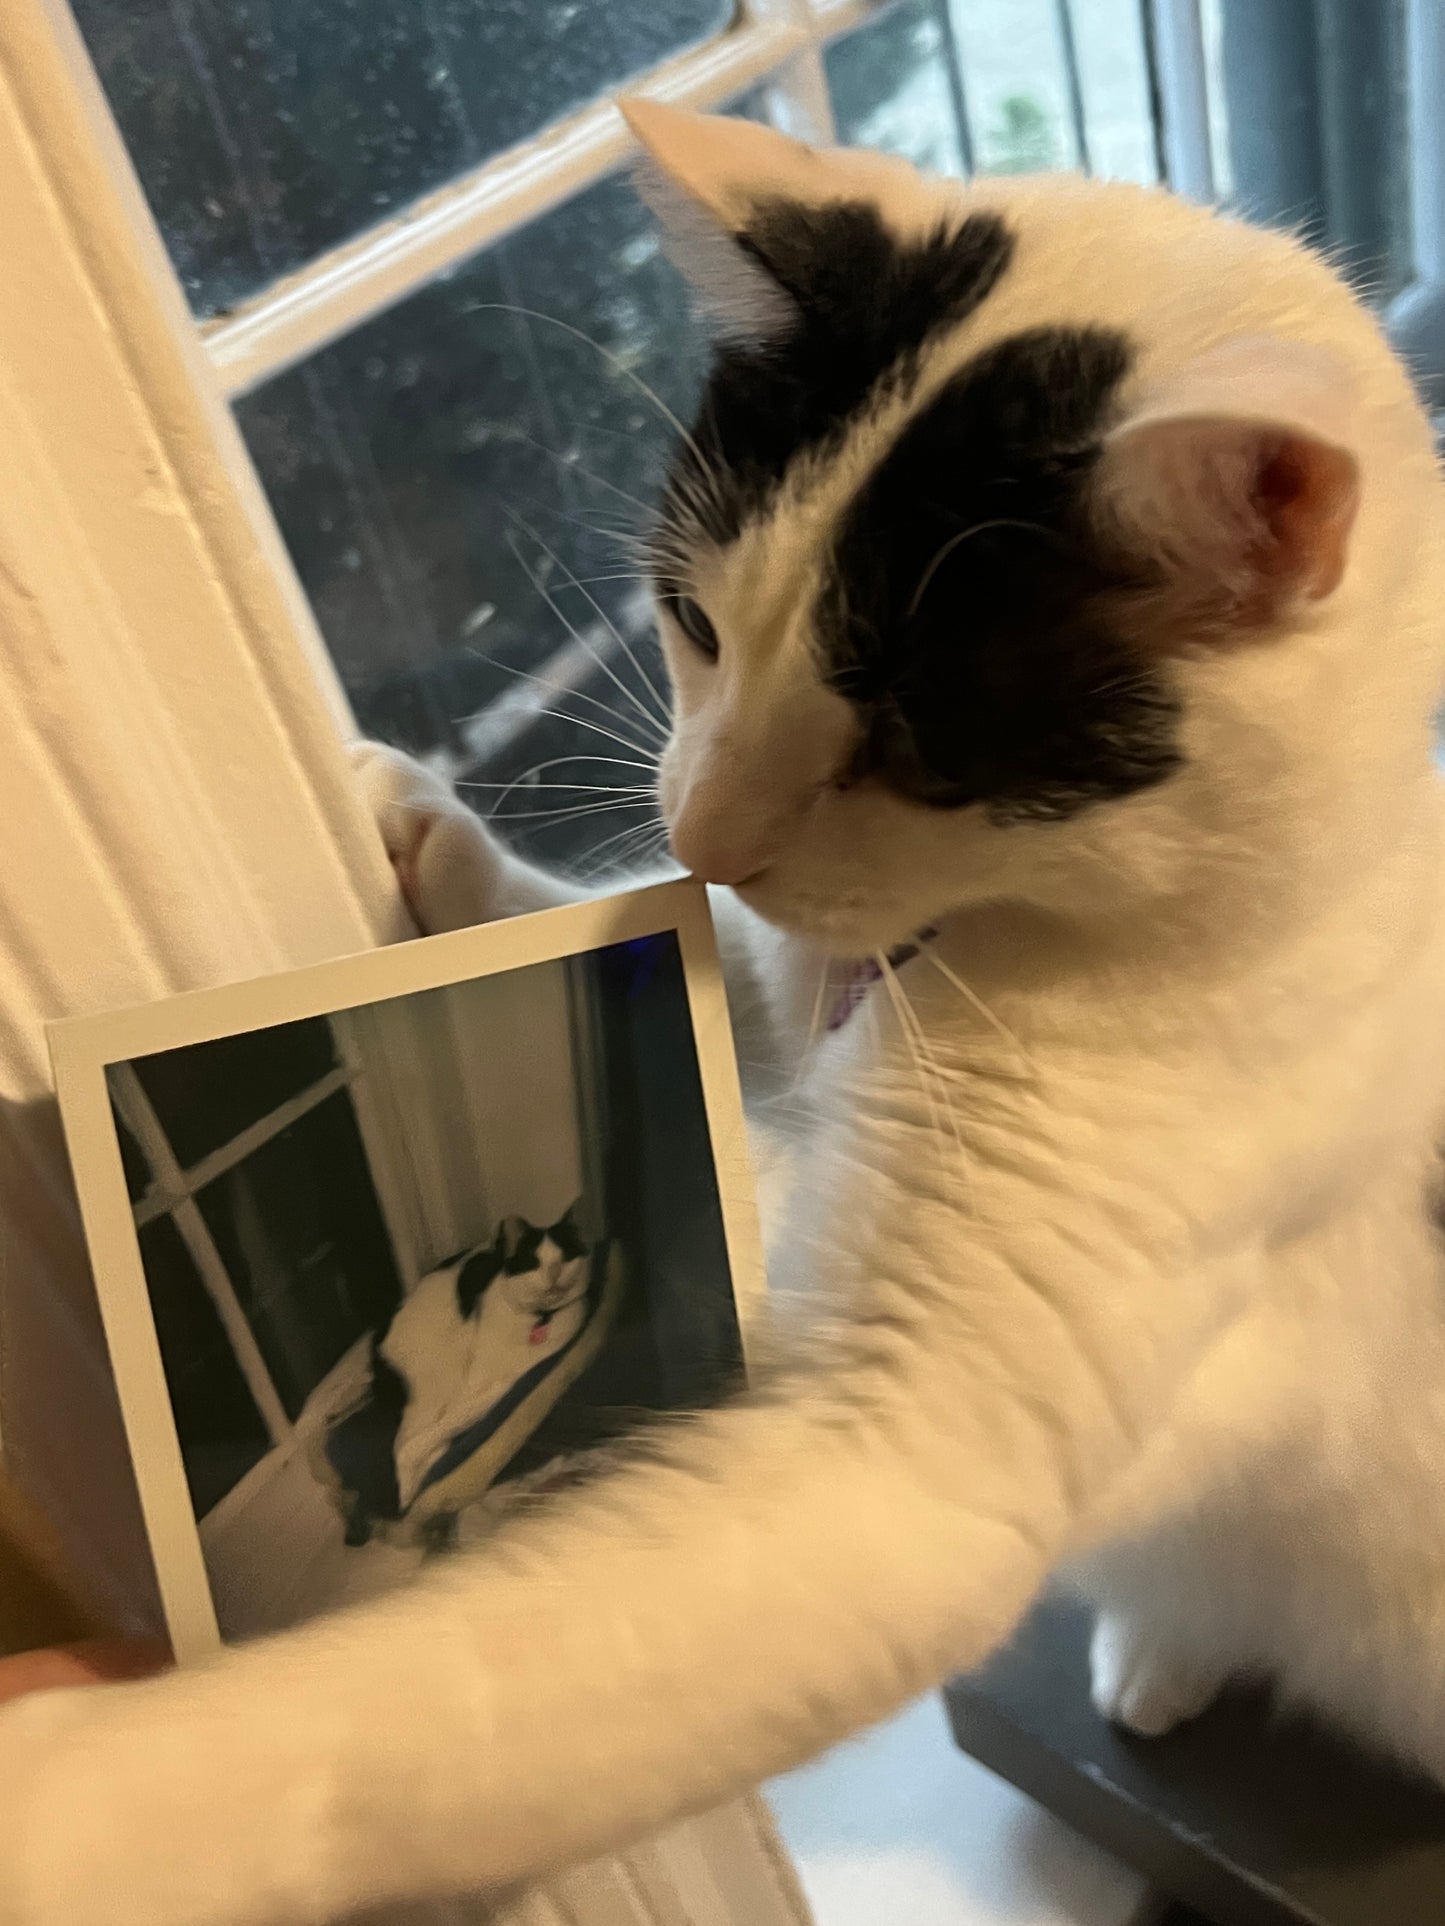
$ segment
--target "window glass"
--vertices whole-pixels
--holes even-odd
[[[136,1059],[133,1067],[179,1162],[189,1166],[324,1076],[337,1063],[333,1034],[324,1017],[286,1024],[232,1038],[222,1038]]]
[[[960,97],[951,57],[951,31],[945,0],[907,0],[874,21],[834,42],[825,52],[826,69],[839,138],[848,144],[875,147],[901,154],[929,170],[951,174],[964,172],[964,151],[959,122]]]
[[[1071,39],[1077,66],[1079,99],[1084,119],[1090,169],[1097,176],[1152,184],[1158,180],[1158,151],[1152,115],[1148,67],[1139,0],[1070,0]]]
[[[198,1518],[210,1510],[268,1451],[271,1443],[264,1421],[237,1362],[219,1316],[174,1221],[166,1215],[139,1230],[142,1257],[170,1398],[184,1457],[191,1498]]]
[[[687,418],[700,380],[705,348],[681,280],[663,257],[653,222],[624,179],[605,181],[240,401],[236,413],[363,730],[429,755],[449,774],[482,786],[468,793],[484,812],[498,803],[512,831],[554,861],[578,855],[651,819],[636,791],[659,739],[661,672],[638,555],[675,418]],[[597,800],[566,784],[623,788],[610,811],[575,816]],[[525,771],[566,755],[599,759],[551,766],[509,795],[504,787]]]
[[[362,1333],[381,1324],[401,1298],[396,1268],[349,1093],[340,1090],[205,1188],[197,1199],[288,1416],[295,1420],[311,1392]],[[262,1037],[254,1032],[246,1040],[253,1047]]]
[[[727,24],[728,0],[387,0],[75,0],[75,12],[167,242],[198,314],[213,315],[626,78]]]
[[[1007,0],[1007,4],[954,7],[953,16],[976,165],[984,172],[1016,173],[1079,165],[1080,158],[1072,116],[1068,67],[1060,39],[1057,0]]]

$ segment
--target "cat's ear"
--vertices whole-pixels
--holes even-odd
[[[670,256],[695,289],[700,301],[724,332],[758,341],[786,331],[798,317],[795,302],[743,240],[750,214],[759,204],[780,199],[812,203],[837,194],[826,160],[817,151],[770,128],[732,117],[688,112],[651,101],[627,99],[618,106],[645,155],[636,172],[637,188],[665,231]]]
[[[1099,498],[1110,522],[1159,583],[1162,603],[1193,615],[1202,632],[1220,641],[1243,640],[1272,627],[1298,607],[1332,595],[1344,576],[1359,497],[1359,467],[1350,446],[1354,400],[1349,372],[1333,355],[1295,343],[1266,337],[1234,340],[1200,358],[1138,403],[1107,438],[1099,467]]]
[[[502,1257],[506,1259],[514,1255],[522,1241],[533,1229],[524,1218],[516,1214],[512,1214],[503,1219],[498,1231],[498,1241]]]

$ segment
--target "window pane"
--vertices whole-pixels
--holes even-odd
[[[503,812],[540,855],[563,860],[652,820],[641,796],[617,796],[617,810],[576,817],[593,799],[567,783],[643,785],[658,738],[659,665],[633,543],[645,527],[674,415],[686,418],[700,379],[703,350],[681,281],[662,257],[653,223],[626,183],[606,181],[241,401],[237,414],[363,729],[433,756],[450,775],[498,786],[472,792],[484,810],[521,771],[565,754],[616,759],[547,768],[537,780],[555,786],[507,797]],[[580,680],[580,696],[541,698],[525,676],[540,671]],[[594,657],[617,654],[610,623],[641,663],[600,670]],[[537,700],[576,717],[570,724],[536,716]]]
[[[850,145],[871,146],[898,153],[933,171],[960,175],[965,167],[959,126],[957,80],[945,0],[907,0],[877,20],[831,44],[824,58],[839,138]]]
[[[139,1232],[142,1259],[193,1506],[200,1518],[271,1448],[266,1427],[235,1358],[219,1317],[172,1218],[160,1217]]]
[[[1138,0],[1070,0],[1073,43],[1077,59],[1091,171],[1098,176],[1154,184],[1158,178],[1158,157],[1152,117],[1148,69],[1143,32],[1143,11]]]
[[[983,172],[1024,172],[1077,165],[1079,157],[1073,130],[1067,72],[1060,41],[1056,0],[985,0],[954,11],[954,18],[976,163]]]
[[[180,1164],[189,1166],[328,1073],[336,1065],[335,1043],[329,1024],[322,1018],[285,1024],[231,1038],[216,1039],[134,1060],[135,1071]]]
[[[1369,8],[1316,8],[1300,0],[1279,0],[1267,9],[1224,0],[1215,11],[1218,58],[1217,90],[1224,100],[1222,168],[1236,205],[1246,216],[1284,227],[1313,245],[1327,245],[1367,298],[1386,299],[1411,278],[1413,250],[1409,216],[1408,38],[1403,0],[1379,0]]]
[[[313,1390],[361,1334],[384,1321],[401,1297],[394,1259],[349,1094],[341,1090],[201,1191],[198,1201],[288,1415],[294,1419]],[[254,1031],[245,1041],[257,1047],[267,1033]]]
[[[75,0],[75,12],[168,244],[198,313],[213,314],[675,50],[724,27],[730,0],[431,0],[423,7],[406,0]]]

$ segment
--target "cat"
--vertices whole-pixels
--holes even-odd
[[[0,1715],[0,1920],[7,1926],[216,1926],[325,1920],[396,1897],[499,1887],[608,1848],[802,1761],[997,1648],[1050,1576],[1073,1571],[1100,1604],[1094,1692],[1109,1716],[1155,1731],[1199,1708],[1228,1676],[1257,1672],[1398,1758],[1445,1778],[1445,1258],[1432,1214],[1445,1092],[1445,814],[1432,723],[1445,673],[1445,501],[1426,419],[1371,315],[1300,245],[1151,190],[1063,179],[928,180],[896,158],[809,149],[761,126],[641,104],[629,113],[655,169],[651,193],[722,332],[710,379],[663,496],[652,564],[675,713],[658,792],[677,859],[712,886],[743,1060],[768,1057],[793,1176],[772,1248],[782,1330],[755,1389],[396,1596],[151,1683],[43,1696]],[[423,769],[374,748],[358,764],[406,894],[429,930],[535,909],[577,893],[518,862]],[[830,962],[847,987],[824,1021]]]
[[[588,1320],[589,1254],[575,1224],[575,1206],[554,1222],[540,1228],[515,1215],[502,1221],[490,1244],[460,1252],[422,1277],[372,1341],[370,1368],[362,1394],[333,1418],[320,1442],[321,1473],[340,1480],[348,1543],[366,1544],[381,1525],[404,1520],[417,1499],[474,1453],[507,1409],[571,1349]]]

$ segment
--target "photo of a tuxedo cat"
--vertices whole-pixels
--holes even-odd
[[[330,1420],[318,1442],[316,1465],[345,1520],[347,1544],[360,1546],[379,1534],[441,1548],[454,1537],[459,1509],[481,1496],[521,1443],[593,1359],[612,1322],[623,1292],[621,1258],[610,1241],[583,1242],[573,1206],[554,1223],[540,1227],[515,1214],[503,1220],[490,1243],[457,1253],[424,1277],[371,1339],[370,1367],[363,1391]]]
[[[589,1478],[625,1434],[663,1414],[705,1407],[740,1377],[742,1346],[683,963],[675,936],[666,932],[200,1040],[110,1063],[106,1076],[133,1226],[208,1590],[222,1638],[250,1638],[403,1585],[427,1559],[483,1544],[538,1489]]]

